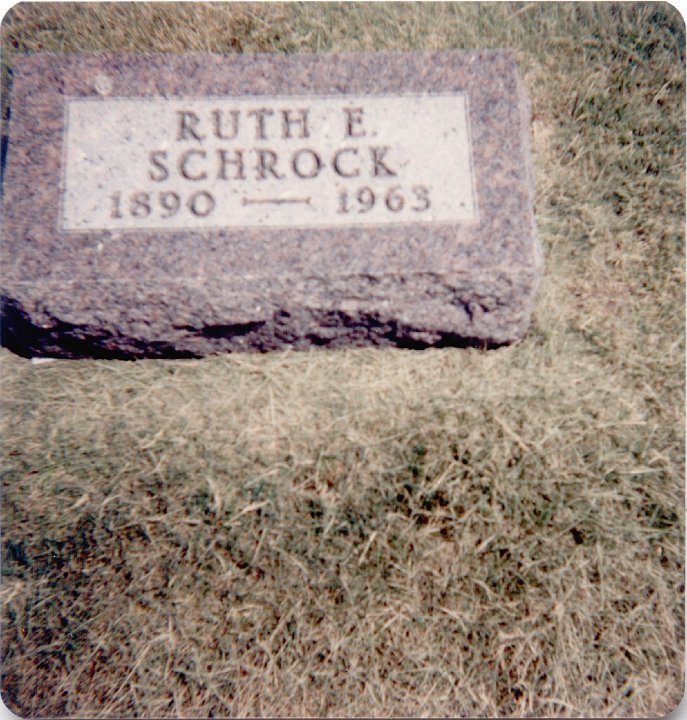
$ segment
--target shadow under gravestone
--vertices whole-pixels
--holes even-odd
[[[491,347],[512,342],[525,334],[542,270],[542,255],[535,231],[529,137],[529,108],[509,50],[429,53],[296,56],[70,56],[39,54],[23,58],[15,68],[9,148],[3,200],[2,261],[3,344],[24,356],[123,358],[193,357],[222,352],[355,345]]]

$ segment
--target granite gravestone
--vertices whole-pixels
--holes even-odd
[[[274,56],[75,56],[39,54],[22,58],[14,68],[9,147],[3,186],[2,271],[3,343],[26,356],[91,357],[188,357],[228,351],[372,344],[411,347],[476,344],[486,346],[510,343],[525,334],[543,265],[533,218],[528,104],[510,51],[468,51],[443,53]]]

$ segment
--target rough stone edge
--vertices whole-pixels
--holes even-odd
[[[436,346],[468,346],[495,347],[515,342],[523,336],[529,323],[528,307],[537,281],[532,273],[495,271],[495,277],[455,273],[378,277],[348,277],[333,286],[324,278],[305,278],[299,287],[286,285],[266,293],[257,287],[253,296],[240,296],[243,302],[238,306],[230,292],[221,297],[204,285],[178,283],[162,292],[153,287],[136,286],[133,291],[113,282],[91,287],[91,283],[81,283],[73,289],[74,305],[55,309],[42,297],[39,285],[28,289],[19,301],[20,293],[3,291],[2,342],[16,353],[25,356],[146,358],[150,357],[193,357],[228,352],[353,345],[385,345],[412,348]],[[140,314],[103,317],[80,305],[78,299],[97,291],[116,304],[117,293],[136,293]],[[509,301],[513,295],[522,300],[516,304]]]
[[[532,104],[523,81],[519,72],[515,72],[519,101],[521,130],[520,135],[522,139],[523,159],[530,196],[529,212],[532,238],[531,246],[532,250],[532,264],[533,276],[535,280],[527,308],[528,326],[533,313],[537,295],[542,282],[545,268],[545,262],[544,253],[538,233],[535,216],[535,209],[536,187],[534,165],[532,154]],[[517,70],[517,62],[513,51],[513,57]]]

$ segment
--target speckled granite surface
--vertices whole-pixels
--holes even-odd
[[[275,56],[103,56],[37,55],[25,57],[14,67],[9,144],[3,187],[2,264],[3,344],[22,355],[74,357],[179,357],[231,351],[372,344],[424,347],[431,345],[497,345],[515,341],[526,332],[542,270],[542,257],[535,230],[529,140],[529,106],[518,78],[513,54],[508,51],[461,51],[436,53]],[[265,228],[259,227],[158,230],[63,230],[60,221],[63,186],[65,99],[82,97],[183,98],[250,96],[352,96],[454,92],[467,93],[474,177],[480,221],[474,223]]]

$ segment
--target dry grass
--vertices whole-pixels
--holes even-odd
[[[62,362],[39,366],[2,351],[3,700],[20,715],[125,716],[319,715],[660,716],[675,707],[683,695],[684,497],[684,24],[671,5],[347,4],[221,5],[27,5],[15,7],[2,25],[5,71],[18,52],[43,50],[258,51],[297,52],[514,46],[533,104],[538,226],[547,257],[547,273],[529,336],[516,346],[488,352],[473,350],[369,350],[229,356],[198,361]]]

